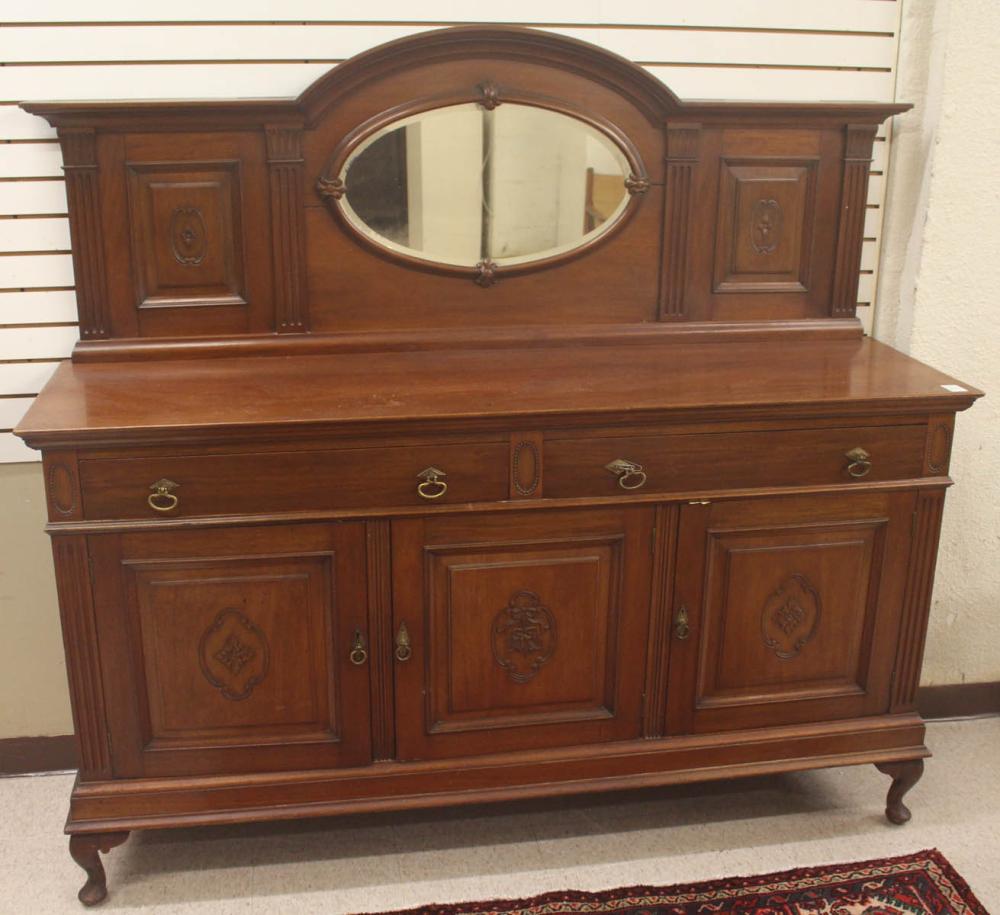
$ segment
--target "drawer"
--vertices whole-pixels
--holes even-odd
[[[634,475],[622,481],[605,466],[620,459],[641,465],[647,480],[636,491],[683,492],[847,483],[922,477],[926,425],[903,425],[895,426],[682,434],[655,434],[626,436],[546,439],[544,447],[546,498],[620,495],[625,487],[641,483],[641,477]],[[847,452],[859,447],[870,453],[871,467],[862,477],[849,474]],[[863,465],[854,468],[856,474],[864,470]]]
[[[506,499],[508,488],[508,446],[506,442],[453,443],[440,445],[428,444],[374,448],[100,459],[84,459],[79,462],[84,514],[87,519],[178,517],[206,515],[250,514],[425,505]],[[444,471],[447,489],[432,500],[418,495],[419,474],[429,467]],[[177,483],[175,490],[153,501],[165,507],[177,496],[177,506],[161,512],[150,506],[151,486],[161,479]],[[428,484],[424,490],[430,496],[442,490],[440,485]]]

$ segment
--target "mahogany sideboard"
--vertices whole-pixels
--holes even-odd
[[[81,339],[15,431],[42,454],[80,766],[67,824],[71,853],[88,875],[79,899],[93,905],[107,895],[101,856],[134,830],[457,804],[872,762],[892,779],[885,813],[894,824],[910,819],[902,797],[919,779],[928,749],[915,705],[955,417],[982,393],[864,336],[855,314],[870,164],[878,125],[907,105],[685,102],[635,64],[581,42],[525,28],[469,27],[428,32],[382,46],[336,67],[294,101],[26,103],[58,129],[65,166]]]

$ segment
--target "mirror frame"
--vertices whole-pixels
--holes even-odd
[[[485,81],[465,91],[418,98],[388,109],[370,118],[352,130],[336,145],[315,185],[316,192],[349,235],[369,250],[382,257],[415,269],[451,276],[470,278],[483,288],[491,286],[501,278],[555,267],[588,254],[615,236],[633,217],[650,187],[650,181],[639,151],[626,134],[604,118],[579,110],[559,99],[505,87],[501,88],[491,81]],[[475,103],[490,111],[506,103],[545,109],[575,119],[598,131],[617,146],[629,165],[629,174],[624,181],[628,197],[624,208],[609,227],[569,250],[516,264],[503,265],[487,259],[470,266],[454,265],[406,254],[383,245],[360,230],[345,212],[342,201],[347,191],[340,174],[352,153],[383,128],[416,114],[467,103]]]

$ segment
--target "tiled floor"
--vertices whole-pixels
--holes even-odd
[[[111,894],[103,908],[110,913],[272,913],[282,915],[375,911],[427,903],[531,895],[560,888],[596,889],[641,883],[666,884],[906,853],[925,847],[939,847],[971,884],[988,910],[1000,913],[1000,718],[930,725],[928,742],[936,756],[909,798],[915,819],[903,828],[888,825],[881,814],[888,780],[871,766],[639,792],[395,815],[387,814],[293,823],[138,834],[106,856]],[[70,860],[61,831],[71,780],[70,775],[0,779],[0,911],[5,915],[42,915],[83,911],[74,897],[84,875]]]

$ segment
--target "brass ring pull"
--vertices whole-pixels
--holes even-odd
[[[678,610],[675,616],[674,626],[675,630],[675,635],[678,640],[686,640],[690,635],[689,617],[686,607],[682,605]]]
[[[179,498],[171,491],[177,488],[179,484],[164,478],[151,485],[150,489],[154,491],[147,497],[147,502],[150,507],[159,512],[170,512],[179,504]]]
[[[357,666],[361,666],[367,661],[368,653],[365,647],[365,642],[360,630],[356,630],[355,633],[351,651],[349,655],[349,659],[351,663]]]
[[[432,500],[442,497],[448,491],[448,484],[442,479],[446,473],[434,467],[429,467],[419,473],[417,478],[421,480],[417,487],[417,492],[423,499]]]
[[[618,485],[625,490],[636,490],[645,485],[647,478],[642,465],[625,459],[619,458],[606,465],[605,469],[618,477]]]
[[[412,655],[412,648],[409,633],[405,621],[402,621],[395,637],[395,656],[398,661],[403,662],[407,661]]]
[[[845,457],[848,459],[849,463],[847,469],[848,474],[855,478],[861,478],[867,475],[871,471],[872,467],[871,454],[861,447],[857,447],[846,453]]]

